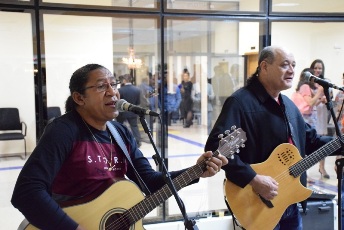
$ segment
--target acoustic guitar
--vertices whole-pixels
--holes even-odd
[[[66,213],[78,223],[88,229],[100,229],[123,230],[127,229],[134,230],[144,229],[142,223],[142,218],[159,205],[173,195],[167,184],[154,193],[145,197],[137,185],[127,180],[123,180],[114,183],[101,194],[91,201],[81,204],[63,208]],[[221,154],[228,157],[239,151],[239,147],[243,147],[246,140],[246,133],[240,129],[233,128],[232,133],[226,131],[219,144],[219,148],[213,153],[213,158]],[[176,189],[179,190],[186,186],[196,179],[198,179],[206,169],[206,159],[205,159],[187,170],[172,180]],[[25,219],[20,225],[18,229],[38,229]]]
[[[277,224],[288,206],[295,203],[305,200],[312,194],[312,190],[306,188],[301,184],[300,179],[301,174],[327,156],[333,153],[341,147],[339,137],[326,144],[310,155],[304,158],[301,157],[297,148],[291,144],[284,143],[276,147],[268,159],[264,162],[257,164],[252,164],[251,166],[257,174],[272,176],[279,184],[278,195],[271,201],[266,200],[258,194],[254,192],[252,187],[248,185],[243,188],[236,185],[227,179],[225,183],[225,191],[226,199],[234,215],[243,227],[247,230],[267,229],[268,230],[273,229]]]

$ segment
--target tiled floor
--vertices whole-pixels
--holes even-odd
[[[194,124],[191,128],[183,129],[181,124],[176,123],[169,127],[169,165],[171,170],[184,168],[195,164],[197,158],[202,151],[207,138],[205,127]],[[213,177],[208,179],[201,179],[199,183],[182,189],[179,193],[183,201],[188,212],[203,215],[209,210],[213,210],[226,209],[222,187],[224,176],[222,171]],[[23,217],[19,211],[12,207],[10,200],[14,185],[21,168],[25,161],[17,157],[10,157],[6,158],[0,158],[0,221],[1,225],[0,229],[17,229]],[[318,163],[308,170],[309,179],[312,181],[311,188],[319,190],[319,192],[333,193],[337,194],[337,183],[336,174],[334,170],[335,157],[326,157],[326,169],[330,176],[330,179],[323,179],[318,171]],[[154,150],[150,144],[143,142],[141,149],[146,156],[150,157],[154,154]],[[169,204],[169,214],[180,214],[179,208],[172,197]],[[154,211],[147,216],[153,216],[157,213]],[[155,165],[153,160],[151,160],[152,165]]]

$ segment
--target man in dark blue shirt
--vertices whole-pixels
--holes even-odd
[[[141,100],[140,102],[141,93],[139,88],[132,84],[132,80],[133,80],[132,76],[130,74],[126,74],[122,76],[120,76],[120,77],[122,81],[122,86],[118,89],[121,97],[121,99],[123,99],[134,105],[140,105]],[[138,126],[138,116],[135,114],[129,111],[124,111],[119,113],[118,117],[115,119],[119,122],[123,124],[126,120],[129,124],[132,132],[136,140],[138,146],[140,147],[141,145],[141,137]]]

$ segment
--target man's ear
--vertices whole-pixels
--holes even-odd
[[[73,92],[72,95],[72,97],[75,102],[76,103],[81,106],[82,105],[86,104],[84,102],[84,96],[81,94],[77,92]]]
[[[259,68],[261,69],[259,70],[266,72],[267,70],[267,62],[266,61],[262,61],[260,64]]]

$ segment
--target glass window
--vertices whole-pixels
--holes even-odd
[[[323,0],[305,0],[301,1],[287,0],[272,0],[272,12],[318,12],[335,13],[337,12],[342,13],[344,10],[344,2],[341,0],[336,0],[326,1],[325,5]]]
[[[23,3],[27,4],[29,2],[33,3],[33,0],[0,0],[0,3],[4,3],[19,4]]]
[[[36,119],[35,106],[37,91],[37,87],[34,72],[34,60],[32,28],[33,23],[32,20],[33,16],[32,13],[12,12],[0,12],[0,35],[1,39],[0,48],[0,77],[1,81],[0,88],[0,96],[3,100],[0,100],[0,107],[13,107],[18,108],[21,122],[23,120],[27,125],[27,134],[26,138],[27,144],[27,151],[31,152],[35,146],[36,142]],[[1,141],[0,148],[2,153],[14,153],[23,152],[22,145],[15,142],[7,142]]]
[[[167,9],[170,10],[178,9],[181,10],[210,11],[214,12],[223,11],[260,11],[260,8],[261,0],[220,0],[222,1],[215,0],[205,1],[185,0],[168,0],[167,3]]]
[[[221,21],[202,19],[181,19],[167,18],[166,23],[166,51],[165,55],[166,67],[166,80],[165,101],[166,109],[165,116],[167,120],[166,127],[168,135],[168,155],[170,170],[190,166],[204,150],[204,146],[208,135],[220,112],[224,100],[238,88],[243,86],[248,72],[246,68],[247,55],[257,55],[259,40],[259,22],[242,22],[234,20],[225,20]],[[222,184],[224,175],[210,178],[183,189],[180,193],[187,208],[187,212],[195,213],[200,216],[206,215],[209,210],[217,210],[226,209],[223,199],[222,189],[209,187],[208,184]],[[170,199],[168,212],[171,218],[180,212],[174,199]],[[181,95],[181,101],[178,103],[177,94]]]
[[[157,0],[124,0],[126,1],[120,0],[96,0],[98,1],[90,0],[43,0],[44,3],[53,3],[72,4],[85,5],[104,6],[108,6],[125,7],[146,8],[156,8],[157,6],[156,4]]]

